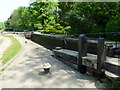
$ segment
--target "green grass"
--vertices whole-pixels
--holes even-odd
[[[110,87],[116,90],[120,90],[120,83],[116,81],[112,81],[109,85],[112,86]]]
[[[2,44],[3,40],[4,39],[0,39],[0,44]]]
[[[111,82],[106,82],[106,87],[110,89],[108,90],[120,90],[120,82],[116,81],[109,81]]]
[[[3,57],[1,59],[3,64],[7,63],[7,62],[13,58],[21,49],[22,47],[18,40],[14,37],[12,35],[2,34],[2,35],[11,39],[12,43],[8,48],[3,54]]]

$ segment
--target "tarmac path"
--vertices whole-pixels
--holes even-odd
[[[19,36],[15,36],[20,42],[21,43],[23,47],[21,51],[17,57],[14,60],[0,76],[0,87],[3,88],[103,88],[104,86],[98,81],[94,78],[90,76],[82,74],[70,67],[60,61],[59,61],[51,56],[52,52],[49,50],[31,41]],[[50,70],[50,73],[46,74],[44,72],[42,66],[45,62],[47,62],[51,64],[52,66]],[[27,41],[27,43],[24,42]]]

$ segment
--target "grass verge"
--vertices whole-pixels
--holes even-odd
[[[3,57],[1,59],[3,64],[5,64],[10,60],[20,51],[22,47],[18,40],[14,37],[14,36],[5,34],[2,36],[10,38],[12,42],[12,43],[8,48],[3,54]]]
[[[3,40],[4,39],[0,39],[0,44],[2,44]]]

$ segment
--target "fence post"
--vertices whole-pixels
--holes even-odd
[[[106,59],[106,50],[104,44],[105,40],[104,42],[104,38],[100,38],[98,39],[97,48],[97,69],[100,70],[102,69],[103,64]]]
[[[85,34],[81,34],[79,37],[78,42],[78,59],[77,63],[78,67],[78,71],[80,71],[80,73],[84,73],[82,74],[86,73],[87,69],[87,67],[83,65],[82,64],[82,58],[83,56],[87,56],[87,38]]]

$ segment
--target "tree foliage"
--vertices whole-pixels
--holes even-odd
[[[73,32],[76,33],[82,33],[97,32],[106,32],[110,30],[106,29],[106,28],[110,27],[109,23],[113,23],[117,25],[119,24],[120,18],[119,20],[120,15],[119,10],[120,12],[120,7],[119,9],[120,3],[115,2],[111,2],[107,3],[109,2],[100,3],[96,2],[95,4],[95,2],[91,2],[83,3],[79,2],[78,4],[77,2],[74,8],[75,9],[71,11],[66,14],[66,19],[69,23],[72,28]],[[117,32],[120,28],[120,25],[116,27],[118,27],[118,28]],[[111,30],[114,31],[114,30],[115,29]]]
[[[56,11],[57,3],[55,2],[35,2],[31,4],[30,7],[30,11],[32,15],[32,19],[35,25],[36,29],[41,29],[45,27],[46,26],[50,25],[54,25],[55,23],[56,15]]]
[[[0,22],[0,30],[5,28],[5,27],[4,23]]]
[[[120,3],[118,2],[77,2],[58,2],[60,3],[54,2],[32,2],[29,7],[19,7],[18,9],[14,10],[10,17],[9,18],[5,23],[6,28],[14,29],[17,31],[41,30],[45,30],[53,32],[54,31],[58,29],[59,30],[64,30],[69,33],[72,34],[98,32],[111,32],[116,31],[116,32],[120,30],[120,8]],[[64,27],[61,29],[59,29],[59,26]],[[59,23],[59,24],[57,27],[56,25]]]
[[[32,27],[32,23],[30,21],[30,17],[29,8],[27,7],[20,7],[16,10],[14,10],[14,11],[9,18],[5,23],[7,28],[14,29],[18,31],[23,31],[25,29],[31,29]]]
[[[59,23],[60,23],[64,26],[68,25],[68,22],[66,21],[64,17],[65,17],[67,12],[69,12],[74,9],[75,2],[59,2],[59,7],[58,5],[59,9],[58,11],[59,17]]]
[[[56,15],[55,11],[56,13],[55,9],[56,10],[57,3],[53,2],[35,2],[29,5],[31,6],[28,7],[20,7],[13,12],[7,21],[6,24],[7,27],[10,28],[16,29],[17,31],[21,30],[19,31],[28,30],[39,29],[43,29],[44,27],[50,25],[54,25],[55,23]]]

